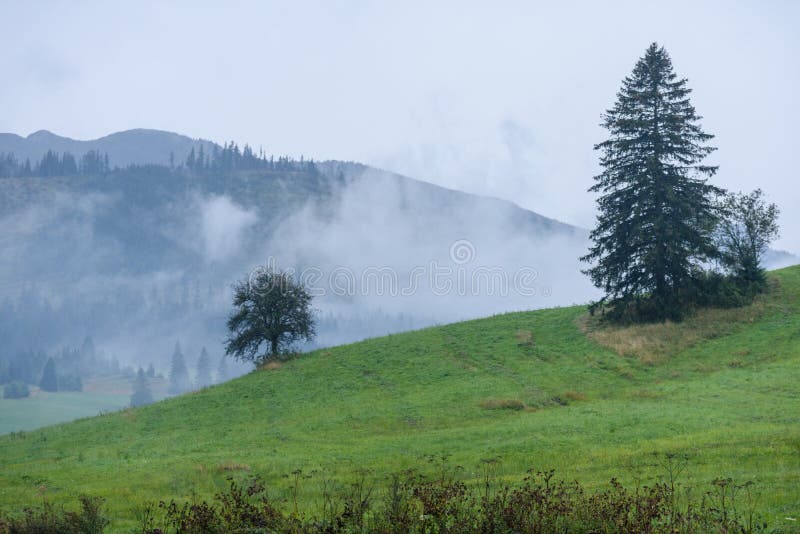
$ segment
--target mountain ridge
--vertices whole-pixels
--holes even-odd
[[[191,169],[176,158],[176,167],[147,165],[120,168],[98,174],[0,179],[0,238],[9,259],[0,264],[0,301],[11,299],[7,316],[0,311],[0,331],[14,347],[26,347],[32,341],[48,349],[79,342],[85,336],[94,336],[98,343],[120,347],[116,352],[134,363],[151,351],[154,338],[159,345],[191,337],[217,350],[228,305],[227,289],[234,280],[273,257],[283,268],[317,267],[330,276],[343,266],[355,277],[378,267],[392,268],[397,282],[408,282],[415,268],[450,262],[452,244],[464,241],[473,254],[470,268],[535,267],[537,284],[553,288],[569,272],[572,279],[549,300],[481,294],[482,301],[469,306],[454,302],[460,295],[415,305],[412,299],[428,300],[430,292],[401,299],[382,299],[373,293],[337,299],[329,292],[326,309],[337,316],[321,327],[321,344],[338,343],[452,319],[555,303],[568,304],[586,299],[590,289],[574,264],[586,238],[587,231],[522,208],[512,202],[458,191],[354,162],[328,161],[309,165],[297,162],[244,170]],[[191,150],[191,138],[161,131],[136,130],[109,135],[91,144],[63,145],[73,142],[45,131],[34,132],[28,141],[39,150],[85,150],[137,138],[141,147],[138,162],[153,163],[168,152],[159,139],[180,140]],[[31,308],[22,297],[27,288],[35,288],[53,310]],[[13,149],[20,136],[0,136],[0,151]],[[129,339],[129,331],[148,331],[149,343]],[[382,307],[384,322],[372,321]],[[24,330],[15,317],[27,317]],[[64,300],[71,311],[57,311]],[[37,326],[48,323],[58,325],[47,330]],[[177,315],[169,306],[185,309]]]
[[[25,137],[12,133],[0,133],[0,154],[13,153],[21,160],[29,159],[33,162],[39,160],[49,150],[60,153],[69,152],[78,157],[93,150],[108,154],[111,165],[123,167],[132,164],[154,164],[169,165],[171,153],[176,164],[185,161],[192,148],[196,150],[202,147],[209,152],[217,144],[211,141],[187,136],[173,132],[155,129],[137,128],[112,133],[95,139],[79,140],[56,134],[46,129],[38,130]]]
[[[221,148],[219,144],[212,141],[165,130],[146,128],[134,128],[111,133],[94,139],[80,140],[60,135],[46,129],[40,129],[25,137],[14,133],[0,133],[0,155],[12,153],[20,160],[30,159],[32,163],[40,159],[48,150],[60,153],[69,152],[76,156],[80,156],[91,150],[108,153],[111,166],[123,167],[132,164],[170,165],[170,154],[173,154],[175,165],[180,165],[186,160],[192,148],[198,150],[201,146],[209,154],[214,147]],[[462,191],[432,183],[421,179],[400,174],[393,171],[357,162],[336,160],[325,160],[316,164],[333,172],[342,168],[350,172],[355,169],[362,173],[368,170],[377,171],[382,174],[391,175],[420,184],[465,197],[476,197],[512,206],[517,209],[534,214],[543,221],[573,229],[580,233],[589,233],[586,229],[561,220],[533,211],[507,199]],[[128,151],[121,151],[118,145],[128,145]],[[132,143],[135,149],[130,149]]]

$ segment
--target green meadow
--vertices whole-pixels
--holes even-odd
[[[82,392],[45,392],[31,385],[31,396],[20,399],[2,399],[2,386],[0,386],[0,435],[14,432],[31,430],[50,425],[119,410],[129,405],[132,388],[132,379],[120,375],[86,379]],[[156,399],[167,397],[167,385],[165,380],[157,378],[151,381],[151,388]]]
[[[628,484],[649,484],[663,477],[662,454],[675,453],[689,457],[679,483],[703,492],[716,477],[731,477],[737,482],[754,481],[758,509],[771,526],[790,530],[800,523],[800,266],[769,273],[771,290],[745,309],[705,311],[680,323],[623,328],[602,326],[583,306],[514,313],[399,334],[309,353],[280,364],[272,364],[233,381],[136,409],[129,409],[32,431],[0,436],[0,512],[18,511],[43,499],[72,506],[81,493],[104,497],[112,531],[130,531],[146,501],[208,498],[227,485],[226,477],[263,476],[274,495],[293,499],[295,477],[303,478],[296,495],[301,507],[313,511],[319,506],[323,487],[347,484],[360,470],[376,481],[406,468],[435,469],[427,458],[444,456],[468,483],[481,479],[481,460],[498,459],[500,480],[518,482],[529,469],[554,470],[559,478],[576,479],[591,488],[605,487],[613,476]]]
[[[37,390],[31,397],[20,399],[0,399],[0,434],[4,434],[18,431],[25,431],[74,419],[117,410],[129,404],[129,395],[103,394],[76,392],[61,392],[53,393]]]

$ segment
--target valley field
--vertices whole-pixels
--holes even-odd
[[[346,485],[360,468],[369,468],[369,478],[383,480],[387,474],[411,467],[427,468],[426,457],[448,455],[450,465],[464,467],[460,476],[471,483],[480,480],[482,459],[498,458],[501,479],[518,482],[528,469],[555,469],[557,477],[578,480],[592,488],[604,487],[613,476],[628,484],[649,484],[665,475],[657,454],[677,453],[690,458],[679,483],[703,492],[716,477],[731,477],[738,483],[754,481],[758,509],[771,526],[791,531],[800,519],[800,266],[770,273],[771,290],[746,309],[706,311],[680,324],[608,329],[587,318],[584,306],[515,313],[384,337],[310,353],[220,385],[147,406],[0,438],[0,508],[4,513],[46,500],[72,505],[80,492],[104,497],[112,531],[130,531],[145,501],[206,498],[227,486],[226,477],[264,476],[272,494],[292,500],[293,470],[303,469],[297,497],[301,507],[313,511],[319,507],[324,480]]]
[[[31,386],[32,391],[30,397],[18,399],[8,399],[0,398],[0,434],[31,430],[41,427],[85,417],[90,417],[106,412],[116,411],[129,405],[132,391],[132,378],[121,376],[114,376],[89,378],[84,381],[83,392],[46,392]],[[167,385],[164,379],[152,379],[150,386],[156,400],[167,396]]]
[[[21,399],[0,399],[0,434],[4,434],[18,431],[25,431],[61,422],[117,410],[129,404],[129,396],[113,394],[98,394],[78,392],[63,392],[51,393],[37,390],[30,397]]]

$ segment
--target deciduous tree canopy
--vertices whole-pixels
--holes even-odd
[[[308,291],[288,274],[268,269],[257,271],[247,279],[236,284],[234,291],[234,311],[228,320],[229,336],[226,343],[226,354],[245,361],[252,361],[259,364],[275,357],[295,343],[302,340],[311,341],[315,334],[314,320],[311,305],[312,298]]]

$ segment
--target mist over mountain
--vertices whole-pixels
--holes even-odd
[[[25,138],[1,134],[0,152],[16,154],[14,140],[27,148],[24,157],[58,151],[107,150],[114,167],[103,172],[44,177],[33,176],[0,178],[0,334],[8,351],[46,350],[80,346],[86,337],[92,337],[97,346],[131,364],[163,366],[177,340],[192,358],[205,345],[215,358],[221,356],[232,283],[263,265],[292,270],[313,290],[318,314],[318,345],[330,345],[440,323],[510,311],[586,302],[598,294],[583,274],[577,258],[587,250],[586,231],[520,208],[511,202],[468,194],[356,163],[332,161],[318,163],[265,157],[260,168],[190,163],[196,153],[214,154],[222,163],[232,149],[165,132],[135,129],[92,141],[75,141],[42,132]],[[792,255],[774,254],[776,262],[792,263]],[[172,166],[164,162],[171,152],[176,155]]]
[[[99,347],[136,366],[154,363],[161,369],[177,339],[191,355],[206,345],[216,356],[221,354],[232,284],[263,264],[292,270],[315,290],[319,322],[318,344],[327,345],[438,323],[508,311],[582,302],[594,294],[575,258],[585,250],[586,231],[523,209],[510,202],[463,193],[356,163],[331,161],[319,163],[270,158],[266,169],[189,167],[189,159],[199,152],[219,154],[224,147],[165,132],[133,129],[92,141],[74,141],[42,131],[27,138],[0,134],[0,151],[22,160],[50,152],[70,152],[78,158],[86,149],[108,154],[112,166],[104,172],[42,177],[34,176],[0,178],[0,239],[4,252],[0,270],[0,330],[9,350],[54,350],[63,346],[78,346],[89,335]]]

